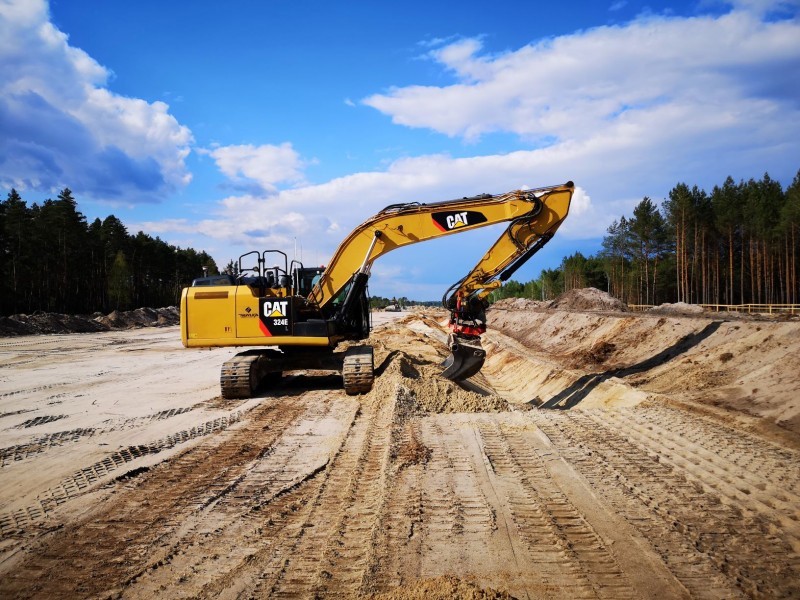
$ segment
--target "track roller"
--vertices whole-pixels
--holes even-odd
[[[224,399],[243,399],[250,398],[261,383],[266,379],[277,381],[281,376],[280,370],[276,370],[268,353],[248,351],[236,355],[224,363],[222,367],[220,379],[221,394]]]
[[[355,346],[346,351],[342,367],[342,376],[345,392],[350,395],[370,392],[373,385],[374,377],[374,356],[372,346]]]

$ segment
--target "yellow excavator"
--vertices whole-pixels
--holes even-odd
[[[370,391],[374,377],[373,347],[359,344],[337,352],[339,342],[367,339],[371,327],[367,285],[373,261],[399,247],[504,222],[510,224],[470,272],[446,291],[442,303],[450,312],[449,356],[444,361],[443,377],[459,382],[479,372],[486,356],[479,339],[486,329],[486,297],[550,240],[567,215],[574,189],[572,181],[565,184],[492,195],[488,194],[435,203],[407,203],[390,205],[353,230],[339,246],[327,267],[307,267],[278,250],[253,251],[239,257],[237,274],[198,278],[181,292],[181,342],[188,348],[239,346],[255,347],[238,354],[223,364],[220,381],[223,398],[249,398],[258,386],[267,381],[276,381],[284,371],[305,369],[341,371],[345,391],[351,395]]]

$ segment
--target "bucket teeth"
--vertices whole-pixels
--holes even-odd
[[[441,363],[444,368],[442,375],[446,378],[453,381],[462,381],[478,373],[484,364],[486,352],[482,347],[479,339],[469,339],[461,338],[451,335],[447,342],[452,353]]]

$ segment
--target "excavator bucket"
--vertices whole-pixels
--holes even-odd
[[[485,359],[486,352],[482,347],[479,339],[467,339],[451,336],[448,340],[448,345],[452,353],[441,363],[444,368],[442,375],[446,378],[453,381],[461,381],[466,379],[477,373],[483,366]]]

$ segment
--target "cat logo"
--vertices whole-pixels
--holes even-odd
[[[291,335],[292,325],[291,312],[292,308],[289,300],[278,297],[261,298],[260,305],[259,318],[259,327],[262,333],[266,336],[272,336]]]
[[[264,301],[263,311],[265,316],[273,318],[285,318],[287,315],[287,307],[288,301]]]
[[[453,215],[449,215],[446,217],[446,221],[448,229],[453,229],[464,226],[468,224],[467,212],[465,211],[463,212],[456,213]]]
[[[447,211],[432,213],[432,218],[436,227],[443,232],[453,231],[453,230],[486,222],[487,218],[484,214],[478,211]]]

